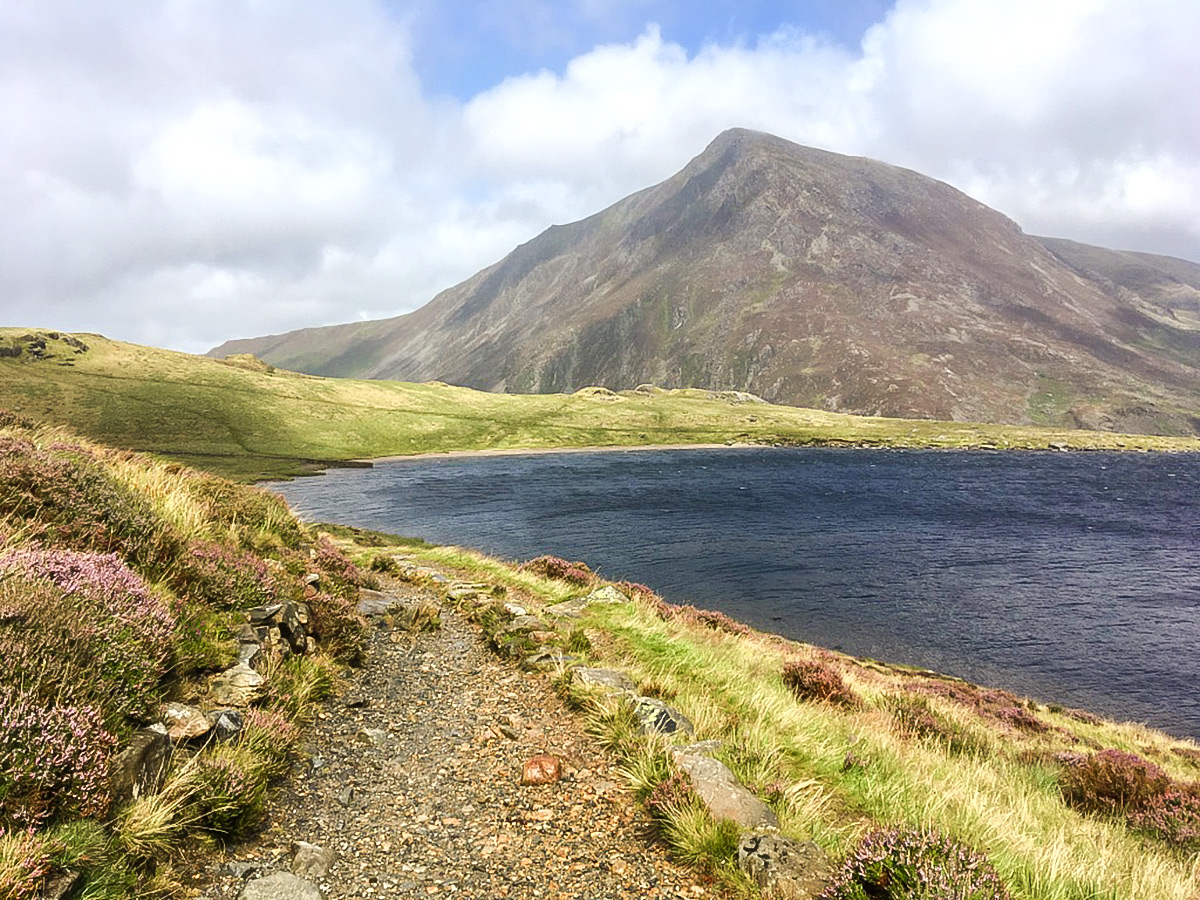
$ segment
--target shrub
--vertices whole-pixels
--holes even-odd
[[[1060,789],[1067,804],[1084,812],[1121,815],[1145,807],[1164,793],[1171,784],[1171,780],[1161,768],[1132,753],[1109,749],[1090,755],[1077,762],[1068,762],[1060,777]]]
[[[276,583],[263,560],[254,554],[230,545],[203,541],[193,541],[179,558],[179,564],[171,573],[170,580],[176,591],[196,601],[223,609],[239,609],[268,604],[275,601],[277,593]]]
[[[984,856],[961,844],[937,833],[905,829],[890,829],[867,834],[837,872],[831,885],[820,896],[820,900],[963,900],[1006,900],[1009,896],[993,867]]]
[[[896,696],[887,698],[884,705],[891,714],[901,734],[914,738],[931,740],[943,744],[950,753],[974,753],[982,751],[986,745],[980,738],[930,705],[929,701],[923,697]]]
[[[26,523],[28,538],[56,547],[101,552],[116,552],[142,571],[160,572],[177,553],[181,542],[173,530],[155,514],[150,503],[117,483],[82,447],[71,450],[41,451],[24,442],[10,442],[0,449],[0,513]]]
[[[319,592],[308,600],[312,616],[311,631],[321,642],[322,648],[333,657],[352,665],[361,665],[366,656],[366,622],[358,612],[356,602],[339,594]]]
[[[562,581],[578,586],[589,586],[595,582],[596,576],[585,563],[577,561],[571,562],[556,556],[544,555],[527,561],[519,566],[519,570],[543,577]]]
[[[59,550],[12,550],[0,556],[0,572],[7,576],[0,585],[0,642],[10,671],[44,700],[99,705],[110,725],[117,726],[124,717],[148,717],[158,703],[158,686],[165,671],[175,622],[169,610],[116,555]]]
[[[783,671],[783,683],[801,701],[821,701],[846,706],[855,706],[858,702],[857,697],[845,683],[840,674],[830,664],[809,660],[794,660],[785,664]]]
[[[104,726],[96,708],[49,705],[9,686],[0,686],[0,828],[37,828],[67,816],[86,817],[101,816],[108,810],[107,766],[117,740]]]
[[[25,900],[41,896],[41,883],[54,866],[53,857],[58,849],[52,841],[31,831],[19,830],[8,832],[0,827],[0,896],[9,900]]]
[[[749,635],[753,633],[753,629],[721,612],[699,609],[691,605],[675,606],[671,611],[670,617],[682,622],[698,624],[720,632],[737,635]]]
[[[239,745],[257,756],[259,768],[269,777],[282,776],[299,756],[300,736],[296,727],[279,711],[252,708],[245,713],[243,729],[239,736]]]
[[[315,562],[322,575],[322,585],[328,593],[348,599],[356,599],[364,581],[363,574],[326,535],[320,535],[315,547]]]
[[[1195,784],[1187,785],[1172,784],[1161,793],[1152,797],[1141,806],[1130,811],[1127,815],[1127,821],[1130,827],[1188,853],[1200,852],[1200,785]]]
[[[195,795],[199,826],[216,835],[227,838],[242,838],[256,830],[264,822],[267,780],[265,773],[255,765],[253,754],[236,747],[222,745],[197,757],[197,787]]]

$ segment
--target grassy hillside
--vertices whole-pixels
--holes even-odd
[[[1200,450],[1198,439],[852,416],[740,400],[736,395],[693,390],[621,392],[588,389],[569,395],[491,394],[447,385],[325,379],[276,370],[249,357],[222,361],[108,340],[100,336],[0,328],[0,406],[46,423],[67,425],[76,432],[109,445],[163,454],[234,478],[286,477],[341,460],[457,450],[747,442],[922,447],[1074,448]]]

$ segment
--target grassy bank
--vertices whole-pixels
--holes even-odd
[[[0,376],[0,406],[46,423],[59,424],[106,445],[157,453],[238,479],[249,480],[311,472],[338,461],[453,450],[532,449],[747,442],[764,444],[960,448],[966,447],[1161,450],[1200,450],[1200,439],[1040,429],[1029,427],[859,417],[753,402],[732,395],[693,390],[613,392],[589,388],[571,395],[490,394],[446,385],[325,379],[278,371],[250,358],[223,361],[116,342],[99,336],[0,328]]]
[[[0,412],[0,655],[5,659],[0,701],[0,897],[11,900],[41,896],[46,880],[66,879],[73,899],[184,896],[172,868],[179,851],[238,839],[264,824],[266,788],[300,759],[299,730],[321,697],[330,694],[338,669],[361,654],[361,622],[353,608],[363,576],[328,542],[297,521],[278,497],[212,475],[112,449]],[[244,609],[277,604],[303,610],[308,634],[317,644],[298,649],[267,641],[252,660],[261,683],[251,705],[219,698],[216,678],[238,659]],[[170,721],[165,703],[180,702],[203,713],[227,707],[225,736],[178,740],[162,774],[119,776],[116,761],[134,740],[160,741],[145,726]]]
[[[787,836],[816,842],[836,860],[852,857],[866,835],[886,827],[938,834],[988,859],[1010,896],[1032,900],[1193,899],[1200,887],[1200,747],[1142,726],[1109,722],[1083,711],[1052,706],[931,673],[864,660],[750,630],[720,614],[669,606],[643,587],[619,584],[630,603],[596,606],[560,630],[560,643],[593,665],[617,667],[632,677],[642,694],[668,700],[696,724],[696,739],[722,741],[721,759],[778,814]],[[603,582],[579,565],[551,567],[563,577],[550,577],[453,547],[373,551],[409,564],[432,565],[486,584],[505,598],[533,611],[587,593]],[[618,705],[585,693],[575,698],[613,749],[625,756],[625,767],[644,798],[661,797],[675,774],[662,744],[637,739]],[[660,816],[661,832],[680,854],[710,868],[737,890],[752,892],[736,874],[729,835],[684,801]],[[862,896],[925,896],[897,891]],[[989,897],[993,894],[955,893],[936,896]]]

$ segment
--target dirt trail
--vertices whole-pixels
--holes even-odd
[[[340,858],[319,883],[328,899],[385,897],[556,898],[700,898],[722,894],[693,871],[674,864],[653,840],[648,818],[635,805],[613,763],[554,692],[547,676],[522,672],[486,649],[476,629],[449,607],[442,608],[442,629],[418,635],[373,626],[369,662],[340,697],[324,708],[310,736],[311,769],[273,797],[270,827],[258,841],[211,861],[193,878],[198,898],[236,898],[247,878],[288,869],[291,842],[305,841],[336,850]],[[525,760],[544,752],[560,758],[564,775],[557,783],[535,786],[520,785]],[[417,599],[420,590],[394,585],[388,592]]]

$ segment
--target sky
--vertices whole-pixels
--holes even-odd
[[[1200,3],[1191,0],[369,0],[0,0],[0,324],[95,333],[143,344],[201,353],[227,339],[408,313],[554,224],[580,219],[675,173],[727,127],[749,127],[822,149],[879,159],[944,180],[1016,220],[1026,232],[1200,260]]]

